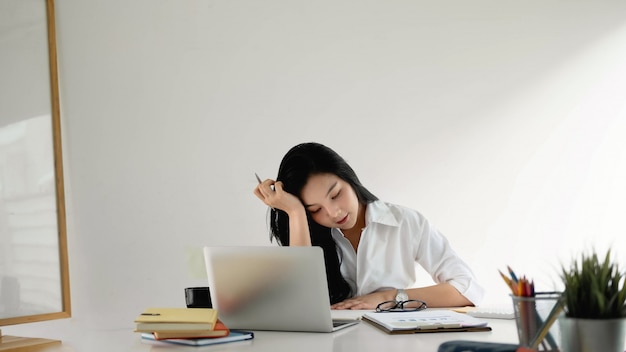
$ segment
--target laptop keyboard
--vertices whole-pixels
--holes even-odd
[[[353,324],[356,322],[358,322],[358,320],[344,319],[333,319],[332,323],[334,328],[346,325]]]

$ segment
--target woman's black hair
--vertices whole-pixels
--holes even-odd
[[[301,199],[301,192],[311,175],[327,173],[335,175],[349,184],[354,190],[360,203],[364,205],[379,199],[367,190],[361,183],[353,170],[344,159],[331,149],[319,143],[302,143],[289,150],[281,162],[276,180],[282,182],[285,190]],[[343,301],[354,294],[346,280],[342,276],[340,270],[341,259],[337,250],[336,244],[331,235],[331,229],[316,223],[307,211],[307,216],[312,245],[318,246],[323,249],[329,290],[329,296],[331,304]],[[281,245],[289,246],[289,222],[288,215],[283,211],[276,209],[271,211],[271,235]]]

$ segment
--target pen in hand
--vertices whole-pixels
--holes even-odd
[[[262,184],[263,181],[261,179],[258,175],[259,174],[255,173],[255,176],[259,184]],[[270,189],[273,191],[275,191],[275,189],[274,185],[270,185]]]
[[[262,184],[262,181],[258,174],[255,171],[255,176],[259,184]],[[271,184],[270,188],[273,192],[275,190],[273,184],[272,186]],[[273,210],[275,210],[275,208],[271,207],[269,207]]]

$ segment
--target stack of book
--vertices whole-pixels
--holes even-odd
[[[188,345],[194,345],[198,346],[251,339],[253,338],[252,332],[244,331],[232,331],[218,319],[218,314],[217,310],[209,308],[148,308],[135,319],[135,332],[141,333],[142,340]]]

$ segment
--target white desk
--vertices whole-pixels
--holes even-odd
[[[59,352],[109,352],[113,351],[120,352],[151,351],[155,352],[178,351],[225,351],[288,352],[296,351],[303,352],[348,352],[414,351],[435,352],[441,343],[452,340],[474,340],[494,342],[517,343],[517,335],[514,320],[486,319],[492,328],[491,332],[432,333],[405,335],[389,335],[366,322],[332,333],[307,333],[256,331],[254,340],[236,342],[220,345],[197,347],[156,344],[141,341],[140,334],[132,332],[132,326],[120,329],[86,331],[78,328],[62,337],[64,345],[50,351]],[[333,316],[344,317],[362,315],[362,312],[334,311]],[[6,330],[7,336],[11,332]]]

